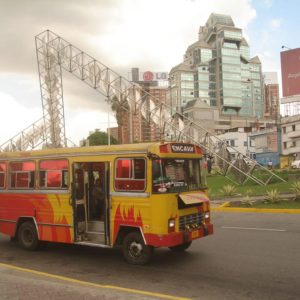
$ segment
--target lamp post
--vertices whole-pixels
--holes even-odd
[[[108,125],[107,130],[108,142],[108,146],[110,146],[110,107],[111,103],[110,99],[109,90],[108,88],[107,94],[107,98],[104,100],[107,102],[108,106],[108,112],[107,121]]]
[[[283,44],[281,48],[283,49],[292,50],[292,49],[284,45]]]

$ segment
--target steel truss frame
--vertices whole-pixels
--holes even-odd
[[[193,121],[164,103],[158,103],[157,99],[139,86],[127,80],[106,66],[53,32],[47,30],[36,36],[36,47],[39,69],[44,118],[44,126],[40,125],[40,136],[36,133],[37,141],[45,140],[52,146],[67,146],[65,135],[64,111],[62,81],[62,69],[67,71],[109,99],[115,98],[121,103],[121,99],[128,101],[128,114],[139,113],[150,123],[154,125],[160,140],[175,140],[185,142],[192,142],[201,146],[204,150],[207,157],[213,157],[221,173],[237,184],[242,184],[250,179],[261,185],[266,185],[275,177],[284,182],[278,175],[248,158],[247,159],[250,164],[246,163],[245,156],[210,132],[198,122]],[[258,168],[264,170],[267,175],[265,179],[258,178],[253,171]],[[22,145],[37,145],[38,143],[28,142],[33,139],[27,138],[27,144],[23,141]],[[236,153],[236,158],[232,161],[230,153]],[[133,141],[131,132],[131,143]]]

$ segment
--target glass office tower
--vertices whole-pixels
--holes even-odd
[[[250,50],[248,44],[242,35],[242,30],[235,26],[231,17],[226,15],[215,14],[211,14],[205,25],[200,27],[198,41],[188,47],[184,56],[184,61],[172,69],[170,73],[170,78],[176,78],[175,84],[172,88],[175,99],[169,99],[169,101],[176,102],[178,107],[182,109],[191,101],[198,98],[211,107],[218,107],[220,114],[230,116],[252,117],[261,118],[263,115],[263,89],[261,63],[258,57],[250,58]]]

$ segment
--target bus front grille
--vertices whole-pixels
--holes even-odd
[[[203,213],[196,213],[194,214],[193,214],[182,216],[179,219],[179,229],[180,231],[196,229],[200,227],[203,221],[204,215]]]

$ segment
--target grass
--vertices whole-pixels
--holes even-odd
[[[291,193],[292,182],[293,183],[300,179],[300,170],[278,170],[280,171],[275,171],[280,177],[288,181],[286,182],[278,181],[272,182],[266,186],[262,186],[249,180],[243,185],[236,185],[236,194],[242,196],[247,196],[247,195],[251,196],[266,195],[268,190],[276,189],[280,193]],[[209,194],[212,199],[220,198],[224,197],[222,192],[222,188],[226,185],[233,185],[232,181],[221,175],[217,174],[218,175],[207,175],[207,182],[209,190]],[[261,177],[261,178],[266,176],[265,171],[255,171],[258,173],[254,174]],[[249,195],[249,190],[251,190],[251,195]]]

